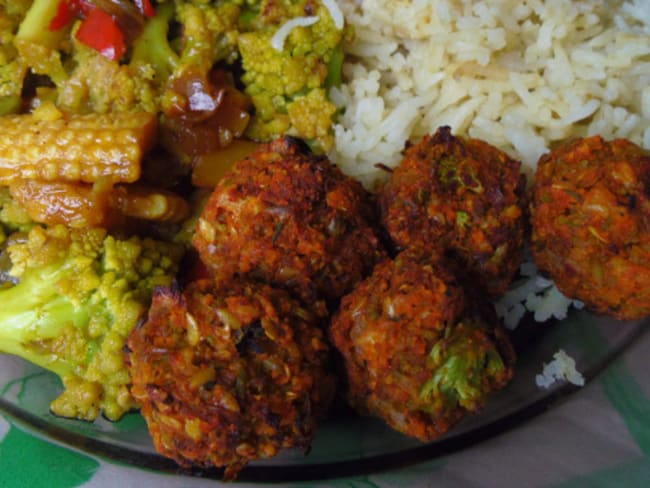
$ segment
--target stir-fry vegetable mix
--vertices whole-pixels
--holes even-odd
[[[347,35],[338,12],[333,12],[320,1],[215,0],[0,0],[0,300],[4,305],[0,320],[0,351],[17,354],[53,371],[63,378],[64,392],[51,406],[56,414],[92,420],[101,413],[114,420],[138,405],[129,393],[130,377],[121,357],[128,332],[146,315],[154,287],[173,283],[184,251],[190,247],[191,229],[202,200],[195,187],[212,187],[227,166],[253,150],[259,142],[290,134],[304,139],[319,153],[331,148],[334,105],[328,100],[327,89],[341,80],[341,40]]]
[[[218,143],[224,145],[245,132],[250,138],[267,140],[283,134],[290,134],[312,141],[316,147],[327,149],[332,145],[331,124],[335,108],[327,97],[327,88],[340,81],[342,55],[340,44],[346,32],[322,3],[309,0],[275,2],[254,0],[192,1],[177,0],[153,3],[149,1],[65,0],[59,2],[36,0],[32,2],[3,2],[0,29],[2,38],[0,92],[0,114],[20,111],[25,103],[37,104],[46,99],[54,100],[59,107],[70,112],[144,111],[159,112],[176,128],[181,118],[183,125],[200,125],[210,119],[232,133],[220,135]],[[251,124],[246,114],[230,119],[222,87],[233,82],[214,75],[219,62],[226,72],[234,72],[253,105]],[[248,103],[237,96],[232,103],[248,114]],[[27,99],[25,91],[35,92]]]

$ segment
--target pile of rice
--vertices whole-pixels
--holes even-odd
[[[577,136],[600,134],[605,138],[624,137],[650,150],[650,0],[611,1],[595,0],[572,1],[562,0],[338,0],[347,24],[355,28],[355,40],[346,46],[348,61],[344,66],[345,85],[330,94],[344,113],[335,127],[335,147],[331,159],[370,187],[383,175],[374,164],[397,165],[406,139],[416,140],[440,126],[449,125],[456,134],[479,138],[491,143],[521,160],[530,175],[540,155],[558,142]]]
[[[378,162],[390,167],[397,165],[406,140],[418,141],[424,134],[434,132],[440,125],[449,125],[455,134],[483,139],[521,160],[531,182],[539,157],[557,143],[575,137],[599,134],[608,139],[622,136],[650,150],[650,0],[575,0],[338,0],[347,24],[355,30],[354,40],[345,46],[348,57],[344,67],[344,85],[329,94],[343,113],[335,127],[335,148],[329,156],[347,173],[360,179],[370,189],[387,174],[375,166]],[[564,317],[572,301],[562,295],[551,282],[538,276],[531,261],[521,268],[526,279],[516,285],[496,307],[508,326],[515,327],[526,311],[534,311],[536,320]]]

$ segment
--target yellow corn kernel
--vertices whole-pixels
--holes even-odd
[[[90,183],[107,178],[111,183],[136,181],[141,175],[141,161],[143,154],[151,148],[155,140],[157,121],[155,114],[141,113],[122,113],[73,115],[52,120],[32,114],[8,115],[0,118],[0,184],[9,184],[19,179],[37,179],[49,181],[69,181]]]

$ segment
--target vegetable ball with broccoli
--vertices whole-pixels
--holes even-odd
[[[375,219],[369,193],[356,181],[346,176],[323,156],[313,155],[306,146],[296,139],[282,138],[265,145],[234,166],[217,185],[208,201],[198,222],[193,242],[203,261],[221,281],[237,276],[246,276],[288,289],[307,304],[318,309],[321,317],[327,314],[326,303],[333,306],[361,280],[385,254],[373,226]]]
[[[606,141],[599,136],[592,136],[563,144],[541,158],[536,172],[530,207],[532,226],[532,250],[534,259],[540,270],[551,278],[562,292],[568,296],[583,301],[592,311],[612,315],[620,320],[641,318],[650,315],[650,154],[629,141],[621,139]]]
[[[430,441],[441,435],[468,413],[476,412],[482,407],[490,393],[505,386],[513,375],[514,351],[507,337],[495,318],[485,311],[464,290],[442,260],[418,249],[411,248],[376,266],[374,273],[342,300],[340,309],[334,316],[330,330],[333,343],[343,356],[347,374],[349,402],[359,413],[380,417],[396,430],[424,441]]]
[[[383,222],[399,250],[416,246],[449,254],[470,277],[490,296],[496,297],[504,293],[517,270],[522,258],[525,233],[524,199],[525,193],[525,177],[520,171],[520,163],[494,147],[478,139],[465,139],[453,136],[449,127],[440,127],[434,135],[427,135],[417,144],[406,148],[403,159],[379,192],[379,199]]]
[[[62,226],[46,228],[34,226],[27,232],[16,231],[8,236],[5,250],[11,268],[0,274],[6,281],[0,289],[0,351],[20,356],[59,375],[65,391],[50,405],[54,414],[93,421],[101,413],[114,421],[138,405],[129,392],[130,376],[123,362],[123,348],[129,333],[145,315],[154,287],[169,285],[174,278],[182,252],[177,246],[145,238],[132,237],[128,239],[115,238],[99,228],[73,230]]]
[[[314,318],[308,310],[282,290],[262,284],[242,281],[219,282],[207,279],[193,282],[182,293],[177,289],[161,288],[155,293],[148,320],[132,332],[128,342],[128,360],[133,381],[133,395],[142,405],[141,411],[147,422],[157,450],[183,466],[226,467],[225,478],[230,480],[251,460],[272,457],[285,448],[296,447],[308,450],[319,419],[323,416],[333,396],[335,378],[326,370],[329,347],[321,329],[314,325]]]

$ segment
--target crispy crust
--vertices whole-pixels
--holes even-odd
[[[427,135],[417,144],[405,149],[403,159],[378,194],[382,221],[399,249],[417,246],[450,253],[477,284],[493,297],[503,294],[517,271],[522,257],[526,223],[525,214],[525,177],[520,171],[520,163],[494,147],[477,139],[463,139],[452,135],[449,127],[442,127],[433,135]]]
[[[284,291],[253,283],[233,282],[218,284],[211,279],[193,282],[183,294],[179,290],[161,289],[156,292],[147,322],[132,332],[128,342],[128,361],[133,381],[132,394],[142,405],[142,413],[148,424],[156,449],[182,466],[226,467],[226,479],[232,479],[249,460],[274,456],[279,450],[292,447],[308,450],[319,419],[323,416],[333,396],[334,378],[327,369],[329,347],[320,328],[314,326],[308,313]]]
[[[593,311],[614,316],[620,320],[641,318],[650,314],[650,156],[634,143],[620,139],[605,142],[599,135],[566,143],[542,157],[539,162],[534,183],[530,208],[532,227],[532,252],[538,267],[551,278],[565,295],[581,300]]]
[[[410,249],[401,253],[393,260],[387,260],[377,265],[373,274],[342,300],[340,311],[334,317],[330,331],[332,341],[343,357],[347,373],[349,402],[358,412],[380,417],[396,430],[424,441],[434,440],[469,412],[480,408],[488,392],[504,387],[513,375],[514,351],[505,333],[493,322],[484,321],[479,310],[470,309],[471,300],[443,262],[419,250]],[[481,385],[482,394],[471,407],[443,397],[433,399],[422,396],[422,391],[426,382],[435,372],[437,366],[432,362],[431,351],[438,344],[444,351],[449,332],[454,327],[464,327],[471,323],[474,330],[465,337],[466,345],[480,354],[486,348],[497,348],[505,363],[503,371],[476,379]]]
[[[207,204],[197,227],[194,243],[202,259],[220,279],[229,279],[234,276],[248,276],[276,285],[285,287],[322,315],[326,314],[323,300],[335,306],[341,296],[350,291],[358,281],[370,273],[374,264],[386,254],[373,226],[375,220],[374,209],[368,192],[356,181],[344,175],[323,156],[314,156],[297,140],[285,137],[263,146],[248,158],[240,162],[216,187]]]

